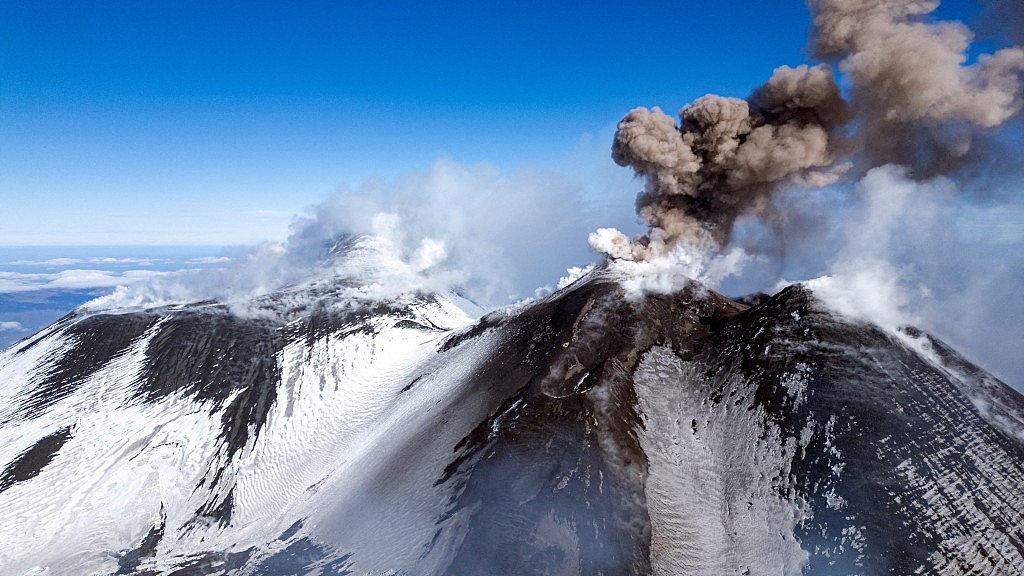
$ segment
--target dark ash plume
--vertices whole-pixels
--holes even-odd
[[[632,247],[635,259],[658,255],[680,241],[701,247],[722,246],[728,241],[734,220],[744,212],[766,212],[772,192],[782,182],[822,184],[834,181],[840,171],[834,161],[842,140],[838,129],[851,117],[828,66],[777,68],[771,79],[747,100],[707,95],[680,110],[680,127],[659,109],[634,108],[619,124],[612,150],[614,161],[648,177],[648,188],[637,198],[637,211],[652,229],[650,236]]]
[[[840,72],[851,81],[850,99],[860,115],[860,146],[870,167],[892,162],[913,167],[919,177],[949,172],[969,160],[975,131],[996,129],[1021,110],[1024,48],[1017,46],[979,56],[975,64],[965,65],[973,33],[961,22],[929,22],[924,19],[939,6],[938,0],[810,0],[815,30],[814,49],[821,58],[837,60]]]
[[[682,244],[704,251],[721,249],[729,242],[735,221],[742,215],[770,216],[773,194],[791,185],[818,187],[837,181],[856,164],[858,173],[885,163],[898,163],[910,167],[914,174],[928,176],[946,172],[967,162],[976,131],[996,129],[1020,110],[1024,49],[1015,47],[980,56],[975,64],[965,65],[972,33],[960,23],[928,22],[924,19],[939,5],[935,0],[808,0],[814,17],[814,50],[823,59],[834,62],[851,85],[849,103],[843,97],[829,64],[780,68],[745,100],[708,94],[680,110],[678,124],[658,108],[635,108],[619,123],[612,149],[613,160],[647,178],[646,189],[637,197],[637,211],[651,230],[633,243],[624,236],[604,230],[590,241],[596,249],[623,259],[649,259]]]

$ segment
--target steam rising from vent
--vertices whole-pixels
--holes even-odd
[[[913,176],[935,176],[970,163],[976,133],[997,128],[1021,110],[1024,48],[1012,47],[978,57],[976,63],[966,65],[972,33],[961,23],[926,21],[939,2],[924,0],[810,0],[814,25],[813,44],[816,55],[836,65],[849,84],[849,101],[843,97],[829,63],[777,68],[769,80],[745,100],[714,95],[703,96],[680,110],[678,123],[656,107],[633,109],[619,122],[612,149],[613,160],[645,177],[647,184],[636,200],[636,210],[650,230],[633,241],[617,231],[603,230],[591,236],[592,247],[619,259],[646,260],[682,248],[704,252],[717,251],[728,245],[737,219],[745,214],[771,219],[775,193],[793,186],[820,187],[883,164],[896,163],[909,167]]]

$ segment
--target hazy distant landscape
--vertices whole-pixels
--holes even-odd
[[[243,250],[237,247],[191,246],[0,246],[0,348],[4,348],[32,334],[68,313],[85,302],[110,293],[119,285],[130,285],[136,282],[181,270],[214,268],[228,265]]]

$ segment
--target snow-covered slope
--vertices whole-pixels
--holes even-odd
[[[73,315],[31,340],[0,355],[0,458],[7,466],[1,481],[0,504],[5,521],[0,523],[0,567],[11,575],[46,566],[57,573],[110,573],[144,564],[155,569],[217,562],[208,556],[232,551],[242,554],[278,539],[300,521],[317,523],[331,495],[346,489],[416,431],[416,424],[460,378],[460,366],[436,355],[438,342],[450,329],[470,320],[443,299],[423,298],[402,309],[317,309],[293,319],[243,318],[214,305],[124,313]],[[403,389],[417,379],[434,384]]]
[[[357,298],[347,282],[323,277],[238,306],[209,303],[149,309],[78,312],[0,354],[0,574],[924,574],[1017,574],[1024,565],[1024,399],[947,348],[917,333],[897,336],[835,316],[797,285],[751,308],[693,285],[677,293],[631,300],[606,268],[543,300],[472,321],[445,297],[422,294],[380,301]]]

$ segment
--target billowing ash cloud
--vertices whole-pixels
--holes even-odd
[[[858,110],[861,126],[862,148],[871,164],[896,163],[915,167],[920,175],[945,172],[969,158],[974,129],[995,129],[1020,111],[1023,103],[1021,73],[1024,69],[1024,48],[1017,46],[979,56],[974,64],[966,65],[968,48],[974,35],[960,22],[927,22],[922,20],[938,6],[938,0],[810,0],[814,12],[815,50],[821,57],[839,59],[839,69],[851,82],[851,101]]]
[[[632,247],[636,258],[657,255],[678,241],[699,246],[723,246],[731,234],[733,222],[744,212],[765,213],[774,189],[784,182],[823,185],[835,180],[842,168],[836,165],[836,156],[842,141],[838,129],[851,117],[828,66],[778,68],[770,80],[747,100],[707,95],[680,110],[680,125],[658,109],[635,108],[619,124],[612,151],[614,161],[648,177],[648,186],[637,200],[637,211],[652,229],[648,238]]]
[[[996,129],[1021,110],[1024,49],[1016,46],[978,57],[975,63],[966,65],[972,33],[961,23],[927,21],[939,2],[923,0],[809,0],[814,19],[814,52],[827,62],[813,66],[781,67],[746,99],[707,95],[680,109],[678,123],[658,108],[635,108],[619,123],[612,150],[613,160],[647,178],[646,189],[637,197],[636,210],[650,229],[647,235],[630,242],[624,235],[605,230],[590,237],[594,248],[619,258],[643,260],[661,255],[680,245],[704,251],[722,249],[729,241],[738,217],[748,214],[771,219],[774,194],[793,185],[819,187],[889,162],[908,166],[914,176],[932,176],[945,173],[970,161],[973,140],[978,132]],[[833,62],[849,83],[849,100],[844,98],[831,70]]]

